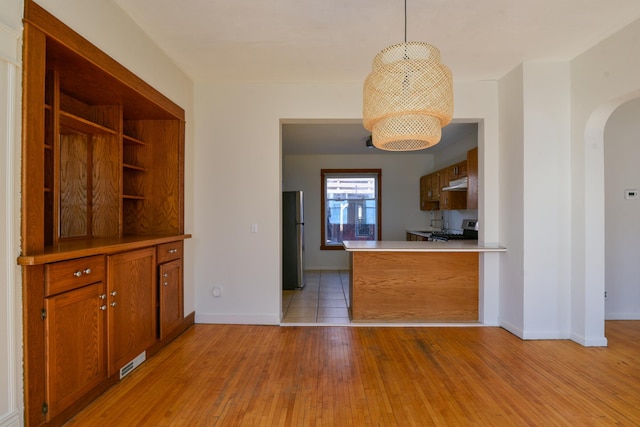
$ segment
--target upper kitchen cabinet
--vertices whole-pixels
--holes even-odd
[[[425,175],[420,178],[420,209],[425,211],[430,210],[454,210],[477,209],[478,205],[478,150],[477,147],[467,152],[467,159],[432,173]],[[462,190],[442,190],[449,186],[452,181],[461,179],[467,177],[467,188]]]
[[[467,202],[466,209],[478,209],[478,149],[477,147],[467,152],[467,175],[468,179],[467,198]]]
[[[459,179],[467,176],[467,161],[469,160],[465,160],[448,167],[448,177],[449,181]]]
[[[425,211],[432,210],[438,210],[439,205],[441,182],[446,174],[446,170],[443,170],[420,177],[420,209]]]

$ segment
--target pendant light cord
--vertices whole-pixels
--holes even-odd
[[[407,0],[404,0],[404,41],[406,45],[407,39]]]

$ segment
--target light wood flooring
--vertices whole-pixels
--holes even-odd
[[[310,323],[341,324],[349,324],[348,301],[349,271],[333,270],[329,271],[323,270],[321,271],[305,271],[306,285],[300,290],[284,290],[282,296],[282,303],[284,315],[282,323],[306,324]]]
[[[586,348],[567,340],[523,341],[498,327],[385,327],[210,325],[197,324],[135,370],[69,422],[70,426],[469,426],[640,426],[640,321],[607,321],[608,348]]]

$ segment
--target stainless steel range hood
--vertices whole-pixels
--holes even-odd
[[[443,188],[442,187],[442,191],[466,191],[468,187],[468,179],[467,177],[463,177],[455,180],[451,180],[448,186]]]

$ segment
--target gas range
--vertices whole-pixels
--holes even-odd
[[[462,223],[462,233],[454,233],[434,232],[430,235],[429,240],[434,241],[439,241],[462,240],[478,240],[478,220],[470,219],[465,219]]]

